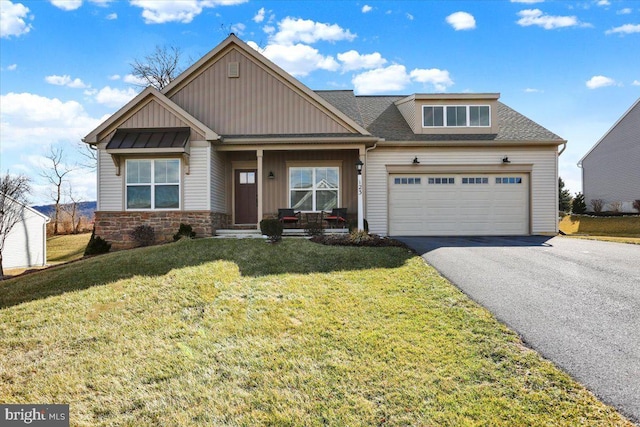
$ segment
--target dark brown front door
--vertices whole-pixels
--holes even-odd
[[[235,171],[235,224],[257,224],[257,171],[254,169],[239,169]]]

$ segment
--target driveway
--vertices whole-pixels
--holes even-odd
[[[526,343],[586,386],[603,401],[615,407],[634,422],[640,424],[640,245],[623,244],[558,237],[470,237],[466,238],[410,237],[397,237],[421,254],[424,259],[471,298],[491,311],[496,317],[518,333]]]

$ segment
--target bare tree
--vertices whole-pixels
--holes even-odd
[[[161,90],[177,77],[182,70],[179,67],[182,53],[179,47],[172,46],[156,46],[154,52],[148,55],[142,60],[135,59],[133,63],[130,64],[132,68],[132,75],[146,83],[138,85],[144,87],[150,85],[159,90]]]
[[[72,169],[63,164],[64,154],[62,149],[56,149],[52,147],[49,154],[45,156],[50,162],[51,168],[43,168],[40,175],[53,185],[54,189],[49,196],[54,203],[55,211],[53,222],[53,231],[54,235],[57,235],[59,231],[60,213],[63,193],[62,195],[63,184],[65,181],[65,176],[70,173]]]
[[[79,152],[82,157],[84,161],[78,162],[78,165],[83,168],[89,169],[95,171],[97,168],[97,149],[95,145],[89,144],[82,142],[78,142]]]
[[[73,193],[72,186],[69,184],[68,186],[67,195],[69,202],[64,205],[63,204],[63,208],[70,218],[71,224],[71,234],[78,234],[81,223],[80,208],[80,204],[83,200],[81,197]]]
[[[0,178],[0,279],[4,277],[4,273],[2,263],[2,255],[4,251],[5,240],[12,229],[21,219],[20,211],[21,213],[20,204],[28,204],[27,197],[31,190],[30,184],[30,180],[26,175],[11,176],[8,171],[5,175]]]

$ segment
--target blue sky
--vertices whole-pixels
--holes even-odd
[[[184,68],[212,49],[232,31],[313,89],[354,89],[357,94],[402,94],[444,92],[499,92],[503,102],[570,141],[559,161],[560,173],[572,192],[581,191],[579,160],[640,96],[640,1],[605,0],[381,1],[348,1],[138,0],[122,1],[100,0],[0,0],[0,171],[27,174],[34,179],[33,203],[47,202],[48,190],[38,172],[50,147],[63,148],[68,166],[76,169],[68,176],[75,195],[95,201],[95,172],[74,165],[84,159],[79,155],[81,138],[140,91],[131,75],[131,62],[153,52],[156,46],[175,46],[181,48]]]

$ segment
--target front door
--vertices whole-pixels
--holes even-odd
[[[253,169],[239,169],[235,171],[235,224],[257,224],[257,170]]]

